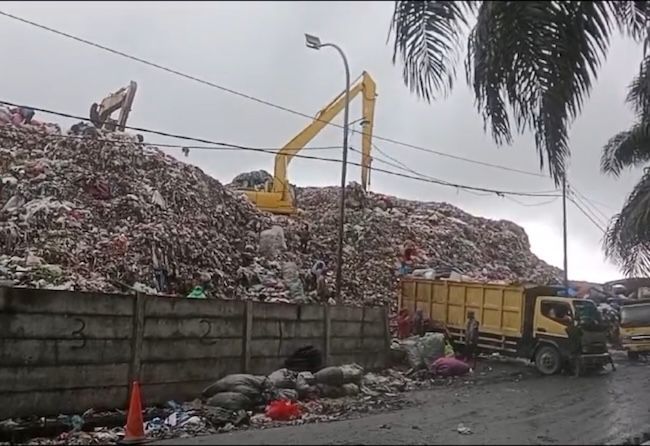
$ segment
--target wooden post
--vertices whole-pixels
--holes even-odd
[[[251,368],[252,335],[253,313],[254,312],[253,301],[245,301],[243,332],[242,357],[242,364],[241,366],[243,373],[249,373]]]

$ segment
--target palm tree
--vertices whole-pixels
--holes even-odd
[[[608,228],[604,243],[607,256],[619,264],[627,275],[644,275],[650,273],[650,171],[646,168],[642,177],[626,200],[620,213],[614,216]],[[630,85],[626,101],[632,106],[637,116],[637,121],[629,130],[621,132],[610,139],[604,148],[601,160],[601,170],[605,173],[618,177],[624,169],[642,166],[650,160],[650,57],[646,57],[642,63],[639,74]]]
[[[533,131],[541,169],[546,165],[557,186],[562,182],[569,154],[568,127],[580,112],[609,48],[610,39],[615,32],[620,32],[638,41],[646,40],[650,1],[396,1],[390,34],[394,37],[393,63],[399,58],[403,66],[403,79],[407,86],[426,102],[445,95],[452,89],[461,52],[466,43],[467,50],[465,66],[467,82],[473,89],[478,110],[497,144],[511,143],[513,132]]]

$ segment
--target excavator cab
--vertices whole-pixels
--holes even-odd
[[[312,122],[299,133],[278,152],[275,158],[274,172],[272,180],[268,182],[266,187],[250,187],[240,188],[255,205],[262,210],[277,214],[292,214],[296,212],[295,197],[294,191],[288,180],[287,172],[288,166],[293,157],[301,150],[327,125],[345,108],[345,92],[343,92],[318,113]],[[361,184],[365,192],[370,182],[370,174],[372,137],[376,91],[376,84],[370,75],[365,70],[350,88],[350,101],[360,94],[362,95],[362,111],[363,115],[362,126],[362,175]]]
[[[131,110],[137,88],[136,82],[131,81],[128,87],[124,87],[104,98],[99,104],[93,103],[90,109],[90,120],[96,128],[112,131],[124,131],[129,114]],[[118,119],[112,119],[111,115],[118,110],[120,111]]]

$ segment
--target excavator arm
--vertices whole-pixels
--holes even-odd
[[[283,201],[290,199],[290,194],[287,176],[287,168],[294,156],[301,150],[327,125],[345,108],[345,92],[343,92],[319,112],[313,121],[285,145],[278,153],[275,158],[274,174],[272,192],[281,193]],[[366,190],[370,180],[371,152],[376,92],[376,84],[370,75],[364,71],[358,81],[350,87],[350,102],[361,92],[363,101],[362,110],[363,116],[362,127],[362,187]]]

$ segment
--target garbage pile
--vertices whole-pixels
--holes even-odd
[[[409,398],[400,394],[418,387],[418,382],[393,369],[367,374],[357,365],[351,364],[338,367],[327,367],[315,372],[296,372],[285,368],[276,371],[267,376],[240,374],[229,375],[208,386],[196,400],[184,403],[170,401],[160,408],[146,408],[143,415],[145,436],[151,440],[181,438],[232,431],[250,426],[266,428],[281,424],[300,424],[344,419],[359,413],[368,413],[405,407],[410,404]],[[120,442],[125,436],[124,422],[126,413],[122,410],[100,413],[91,410],[82,415],[61,416],[56,419],[40,420],[37,426],[25,420],[5,420],[0,423],[0,441],[34,444],[114,444]],[[51,425],[61,424],[59,432],[53,435],[29,435],[29,432],[52,432]],[[99,418],[109,421],[103,424],[98,422]]]
[[[343,293],[350,299],[362,304],[379,304],[393,301],[397,287],[399,251],[405,242],[411,240],[426,257],[418,272],[424,274],[446,272],[449,278],[450,271],[463,280],[515,283],[531,282],[545,284],[557,282],[561,277],[561,270],[547,264],[531,253],[529,241],[524,229],[511,222],[503,220],[497,221],[473,216],[447,203],[409,201],[374,193],[364,193],[360,185],[353,183],[349,187],[346,202],[346,214],[343,274]],[[326,262],[329,272],[326,279],[332,284],[338,232],[339,206],[339,187],[301,188],[296,192],[301,210],[297,218],[275,217],[277,223],[283,225],[289,251],[299,256],[303,268],[309,268],[317,259]],[[305,222],[309,225],[310,240],[306,253],[300,249],[300,237]]]
[[[231,182],[228,186],[233,188],[250,189],[258,189],[262,188],[268,183],[273,181],[273,176],[268,172],[264,170],[255,171],[242,173],[236,176]]]
[[[338,229],[338,187],[295,189],[301,211],[295,217],[275,216],[257,210],[244,195],[222,185],[196,167],[181,162],[144,142],[141,136],[103,130],[77,123],[65,136],[57,126],[35,121],[31,110],[0,112],[0,241],[0,285],[107,292],[139,292],[202,298],[254,299],[269,302],[332,302]],[[478,280],[529,281],[548,283],[560,273],[531,254],[525,231],[512,223],[474,217],[446,203],[420,203],[372,193],[365,194],[357,184],[352,184],[348,192],[343,271],[343,301],[348,304],[371,305],[395,303],[399,251],[404,242],[411,239],[427,259],[414,274],[457,270],[461,278]],[[269,179],[268,173],[261,171],[236,177],[233,186],[259,185]]]
[[[155,147],[143,146],[135,135],[97,130],[82,132],[77,125],[72,135],[41,131],[39,126],[0,124],[0,246],[0,281],[1,285],[113,292],[133,290],[162,294],[186,294],[199,284],[207,296],[232,298],[240,295],[237,274],[239,267],[250,262],[256,251],[258,230],[269,226],[270,218],[256,209],[243,197],[233,193],[198,168],[178,161]]]

